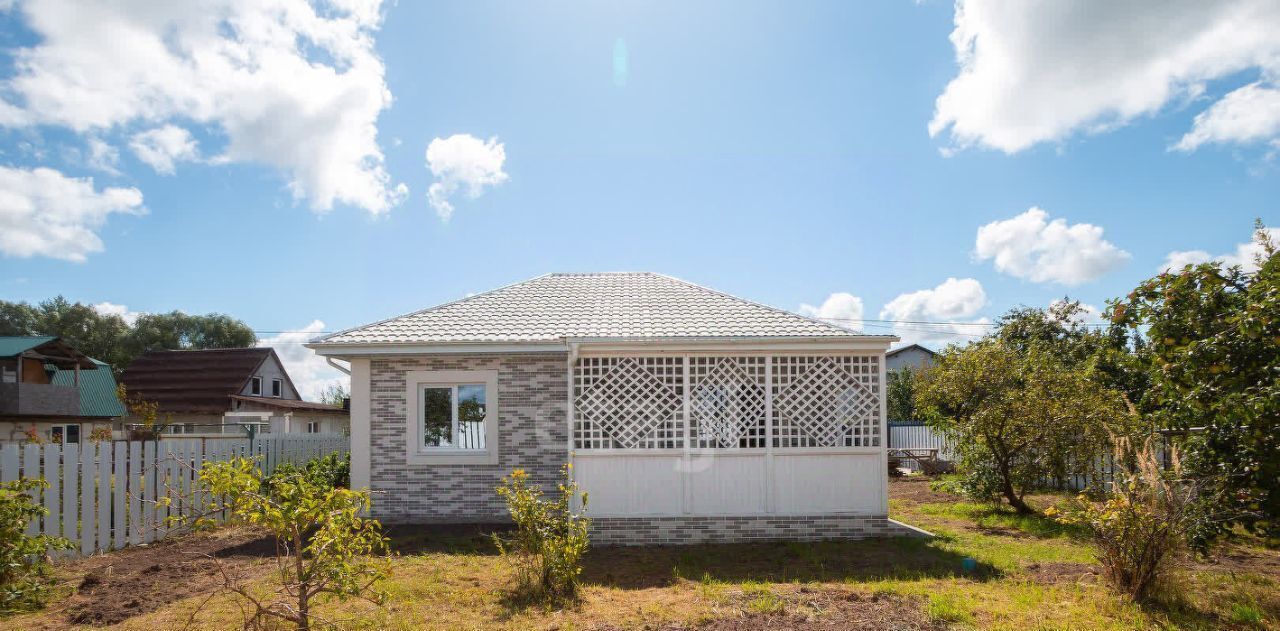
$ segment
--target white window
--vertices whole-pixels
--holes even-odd
[[[59,444],[78,444],[80,441],[80,426],[77,424],[68,424],[66,425],[55,425],[51,427],[50,434],[50,438],[51,442]]]
[[[320,429],[321,423],[317,421],[308,421],[306,429],[307,433],[320,433]]]
[[[272,379],[271,387],[272,397],[276,397],[278,398],[283,396],[283,379]]]
[[[497,371],[411,371],[406,375],[407,387],[408,455],[410,462],[418,464],[497,464],[497,417],[495,413],[497,398]]]
[[[257,376],[251,378],[250,383],[250,395],[260,396],[262,393],[262,378]]]

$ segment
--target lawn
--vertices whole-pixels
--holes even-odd
[[[592,550],[585,565],[582,603],[561,610],[529,606],[507,599],[512,573],[481,532],[470,528],[392,531],[397,553],[385,607],[355,601],[323,605],[320,614],[351,629],[667,629],[852,628],[931,629],[962,628],[1043,629],[1280,628],[1280,552],[1235,543],[1213,562],[1195,565],[1166,604],[1142,608],[1112,595],[1098,577],[1093,556],[1076,532],[1040,517],[1026,517],[929,490],[927,480],[911,479],[892,483],[891,516],[938,534],[931,540],[914,539]],[[234,599],[216,593],[218,564],[261,581],[270,581],[269,544],[247,530],[225,529],[67,564],[59,569],[59,598],[45,611],[0,622],[9,629],[62,629],[81,623],[125,629],[239,629],[243,619]],[[1034,498],[1042,507],[1053,497]]]

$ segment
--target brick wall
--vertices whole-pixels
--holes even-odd
[[[594,518],[590,530],[592,545],[676,545],[781,540],[815,541],[820,540],[853,539],[886,536],[921,536],[919,532],[908,529],[882,516],[781,516],[633,517]]]
[[[554,489],[562,465],[567,462],[567,353],[540,354],[488,355],[437,355],[417,357],[376,358],[371,361],[370,416],[371,463],[370,484],[374,492],[373,515],[386,523],[495,522],[510,520],[494,490],[503,475],[520,467],[549,491]],[[428,370],[494,370],[498,370],[497,408],[499,465],[412,465],[406,463],[406,372]]]

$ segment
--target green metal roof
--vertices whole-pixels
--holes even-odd
[[[21,353],[56,339],[58,339],[54,336],[0,336],[0,358],[13,357]]]
[[[79,382],[81,416],[94,417],[117,417],[125,415],[125,408],[116,395],[117,385],[110,365],[91,358],[92,362],[99,367],[94,370],[81,370]],[[57,369],[50,366],[53,370],[51,384],[71,386],[75,384],[75,371],[70,369]]]

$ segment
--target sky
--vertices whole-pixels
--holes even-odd
[[[146,312],[228,313],[245,321],[279,352],[308,398],[341,376],[300,344],[320,334],[383,319],[553,271],[656,271],[870,333],[891,333],[935,348],[971,339],[1007,309],[1075,298],[1098,310],[1165,268],[1214,259],[1249,265],[1252,222],[1280,223],[1280,3],[1268,0],[1110,2],[1106,0],[809,2],[379,2],[375,0],[207,0],[185,3],[0,0],[0,299],[36,302],[59,294],[127,317]]]

